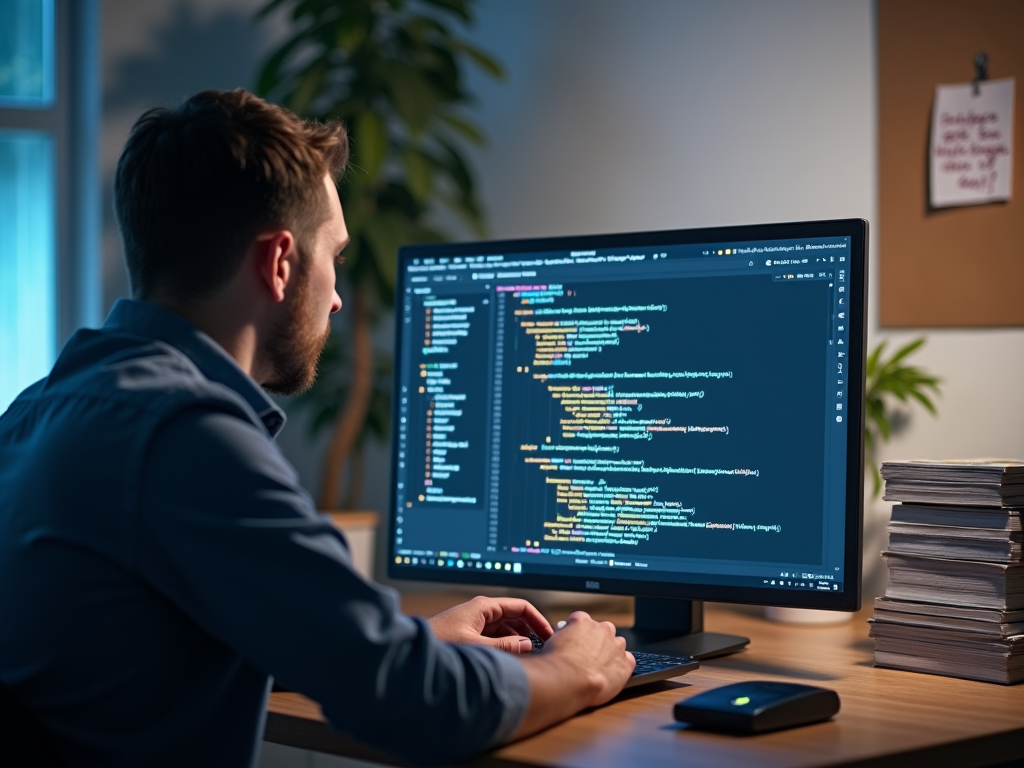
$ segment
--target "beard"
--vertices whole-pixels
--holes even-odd
[[[262,351],[263,358],[267,361],[274,372],[273,378],[262,385],[264,389],[274,394],[288,396],[300,394],[310,389],[316,379],[318,362],[330,333],[330,321],[321,329],[316,329],[316,318],[312,317],[311,303],[309,298],[308,281],[301,278],[294,298],[281,321],[272,328]]]

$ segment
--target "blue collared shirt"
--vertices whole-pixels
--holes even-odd
[[[332,726],[372,746],[416,763],[457,760],[508,739],[525,715],[529,687],[519,660],[488,648],[446,645],[435,638],[424,620],[401,615],[396,592],[363,579],[353,569],[345,540],[315,508],[273,438],[284,424],[283,413],[216,343],[185,320],[149,303],[121,300],[101,330],[80,330],[65,346],[50,375],[25,391],[0,418],[0,680],[19,695],[53,736],[54,744],[72,766],[194,765],[251,766],[258,761],[270,676],[318,701]]]

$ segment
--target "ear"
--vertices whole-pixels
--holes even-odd
[[[260,282],[265,286],[273,302],[283,302],[286,291],[296,273],[296,260],[298,256],[295,238],[290,231],[285,230],[259,236],[254,244],[257,272]]]

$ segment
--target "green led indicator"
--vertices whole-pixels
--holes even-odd
[[[750,698],[747,696],[742,696],[731,700],[730,704],[737,706],[742,706],[747,704],[750,702]]]

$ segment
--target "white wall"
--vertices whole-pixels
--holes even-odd
[[[490,145],[475,158],[494,237],[513,237],[655,229],[839,217],[865,217],[877,233],[876,106],[874,13],[872,0],[632,0],[484,0],[474,40],[505,63],[510,79],[499,85],[478,76],[472,82]],[[201,88],[252,85],[256,64],[280,29],[253,26],[248,22],[257,0],[104,0],[104,108],[103,167],[107,187],[128,127],[145,106],[170,103]],[[888,337],[898,343],[924,332],[930,340],[916,360],[945,379],[938,420],[912,407],[906,429],[882,450],[882,458],[994,456],[1024,456],[1024,404],[1016,395],[1024,378],[1024,330],[882,332],[877,324],[877,249],[872,246],[869,339]],[[312,445],[295,419],[281,441],[311,490],[319,483],[319,443]],[[108,201],[104,244],[106,307],[127,289]],[[387,452],[382,446],[373,452],[364,506],[384,510],[387,503]],[[882,547],[878,535],[887,507],[870,506],[869,553]]]
[[[874,66],[871,6],[869,2],[772,1],[642,2],[624,3],[607,0],[529,0],[511,4],[489,1],[478,38],[508,64],[511,83],[480,90],[492,147],[479,165],[496,235],[551,234],[751,223],[784,219],[875,215]]]

